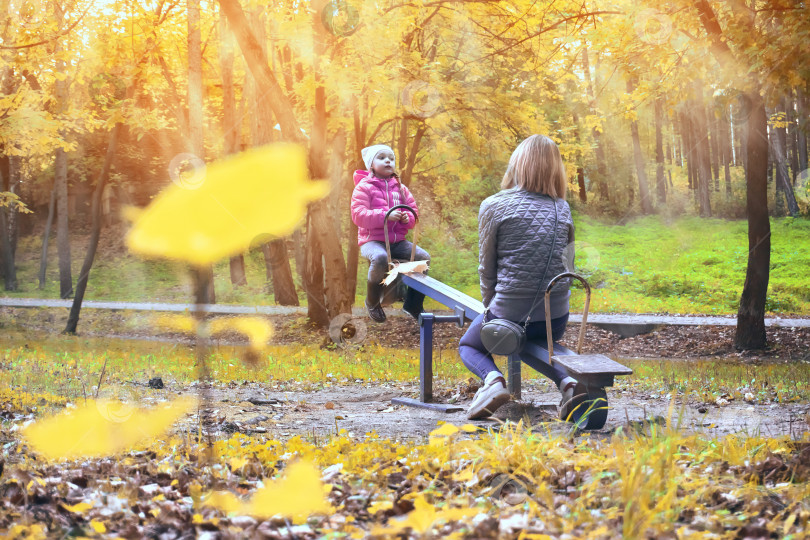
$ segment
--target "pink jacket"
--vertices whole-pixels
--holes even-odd
[[[418,214],[418,209],[414,198],[406,186],[401,184],[397,178],[393,177],[387,180],[377,178],[367,171],[357,170],[354,174],[355,187],[353,191],[351,203],[351,213],[352,221],[358,226],[358,244],[362,245],[370,241],[385,242],[383,224],[386,212],[391,208],[400,204],[406,204],[414,209]],[[415,226],[415,219],[411,218],[408,224],[388,220],[389,242],[394,243],[405,239],[407,231]]]

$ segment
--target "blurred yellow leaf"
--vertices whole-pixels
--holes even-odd
[[[90,525],[93,530],[97,533],[105,533],[107,529],[106,530],[106,526],[103,523],[96,520],[91,520]]]
[[[259,350],[266,346],[272,334],[272,325],[267,321],[258,317],[228,317],[224,318],[214,319],[209,326],[209,333],[212,335],[230,330],[239,332],[249,337],[252,348]]]
[[[243,502],[230,492],[215,492],[204,503],[217,508],[227,513],[235,513],[267,518],[277,515],[290,516],[317,514],[331,514],[333,510],[327,501],[318,469],[310,463],[296,462],[288,467],[285,477],[256,491],[251,501]]]
[[[131,404],[104,400],[88,401],[87,405],[46,418],[31,425],[24,430],[23,435],[34,450],[49,459],[103,456],[111,455],[127,449],[141,442],[156,438],[166,431],[173,423],[195,405],[195,400],[188,398],[180,398],[172,402],[149,410],[141,410]]]
[[[280,143],[249,150],[233,157],[210,165],[195,173],[196,182],[188,183],[182,179],[162,192],[136,220],[127,238],[131,250],[144,256],[163,257],[184,260],[199,266],[210,264],[225,257],[246,251],[254,238],[260,235],[284,236],[296,228],[304,216],[307,203],[322,197],[328,192],[328,182],[308,182],[305,149],[297,145]]]
[[[191,315],[167,314],[156,316],[154,324],[162,329],[182,332],[191,334],[196,333],[197,322]]]

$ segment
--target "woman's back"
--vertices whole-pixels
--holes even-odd
[[[571,266],[565,260],[568,244],[573,241],[573,224],[569,206],[565,200],[514,188],[502,191],[484,200],[479,211],[479,243],[481,266],[482,293],[486,306],[492,300],[491,310],[500,317],[512,320],[524,320],[532,309],[532,320],[542,319],[544,315],[543,292],[553,277],[568,270]],[[568,312],[568,299],[570,295],[567,284],[559,284],[551,291],[552,318]]]

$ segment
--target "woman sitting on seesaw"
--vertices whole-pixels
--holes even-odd
[[[483,384],[476,394],[467,412],[468,419],[486,418],[511,399],[505,380],[480,338],[483,323],[497,318],[510,320],[525,327],[526,339],[546,339],[544,292],[551,279],[573,265],[566,263],[566,255],[573,261],[573,249],[565,249],[574,242],[574,227],[569,206],[565,200],[567,180],[563,161],[556,143],[546,136],[532,135],[521,143],[512,154],[501,185],[502,190],[482,201],[479,213],[479,272],[483,303],[486,310],[474,320],[460,341],[459,352],[465,366],[482,379]],[[544,362],[527,358],[523,361],[553,381],[562,393],[560,416],[564,420],[587,396],[585,387],[559,369]],[[551,314],[552,337],[555,342],[564,335],[569,313],[570,282],[563,280],[551,291]]]

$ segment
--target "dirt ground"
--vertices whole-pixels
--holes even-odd
[[[485,428],[499,429],[504,423],[522,421],[536,431],[562,435],[575,435],[572,425],[557,420],[558,391],[545,383],[530,382],[523,387],[523,399],[502,406],[490,420],[468,421],[464,412],[477,386],[463,384],[453,388],[437,388],[437,401],[446,403],[452,392],[462,410],[448,413],[392,404],[391,399],[398,397],[418,397],[418,387],[412,383],[357,383],[304,392],[282,392],[258,384],[217,386],[206,390],[211,408],[215,435],[221,437],[236,432],[282,440],[297,435],[316,441],[344,429],[353,437],[361,438],[372,431],[383,438],[424,441],[441,420],[459,425],[469,423]],[[800,439],[810,433],[810,403],[754,404],[733,402],[723,406],[713,404],[676,402],[673,408],[666,396],[654,396],[608,388],[609,410],[607,423],[603,429],[589,432],[594,436],[607,437],[619,430],[648,432],[665,426],[669,417],[674,427],[712,437],[734,433],[756,436],[775,437],[785,435]],[[194,432],[195,420],[190,417],[184,429]],[[153,391],[152,398],[160,399],[157,393],[171,390]]]
[[[317,439],[344,429],[358,438],[372,431],[383,437],[422,440],[443,420],[457,424],[468,423],[464,412],[478,386],[472,381],[449,388],[436,381],[434,391],[436,401],[446,403],[451,400],[463,410],[449,413],[391,404],[395,397],[419,397],[416,383],[370,383],[361,381],[310,391],[284,391],[258,383],[218,383],[206,390],[217,436],[238,432],[281,439],[297,435]],[[754,404],[733,401],[725,405],[676,401],[673,408],[667,396],[647,395],[619,387],[607,389],[610,409],[606,426],[595,433],[606,437],[618,430],[650,430],[650,424],[665,424],[668,417],[675,426],[713,436],[735,433],[753,435],[801,437],[810,430],[810,403]],[[646,335],[623,339],[607,331],[589,325],[584,352],[600,352],[616,358],[720,358],[739,357],[742,362],[790,362],[810,360],[810,328],[768,328],[769,349],[755,353],[738,353],[733,347],[734,327],[668,326]],[[557,421],[558,390],[548,383],[524,380],[522,400],[505,405],[489,420],[471,423],[496,428],[507,420],[532,425],[534,430],[569,433],[572,425]],[[144,313],[85,310],[80,330],[82,336],[187,341],[187,336],[156,331]],[[0,328],[25,333],[55,332],[62,327],[67,310],[45,309],[0,308]],[[377,342],[389,347],[419,348],[419,327],[408,317],[390,317],[385,325],[357,324],[365,343]],[[280,344],[333,344],[327,331],[310,326],[302,316],[270,316],[275,328],[274,341]],[[464,330],[450,324],[435,326],[434,349],[455,349]],[[136,388],[146,402],[164,399],[174,394],[198,392],[196,387],[172,388],[169,382],[162,390]],[[574,348],[579,325],[571,324],[562,343]],[[190,417],[182,429],[195,430],[196,421]],[[218,343],[239,343],[237,335]]]

